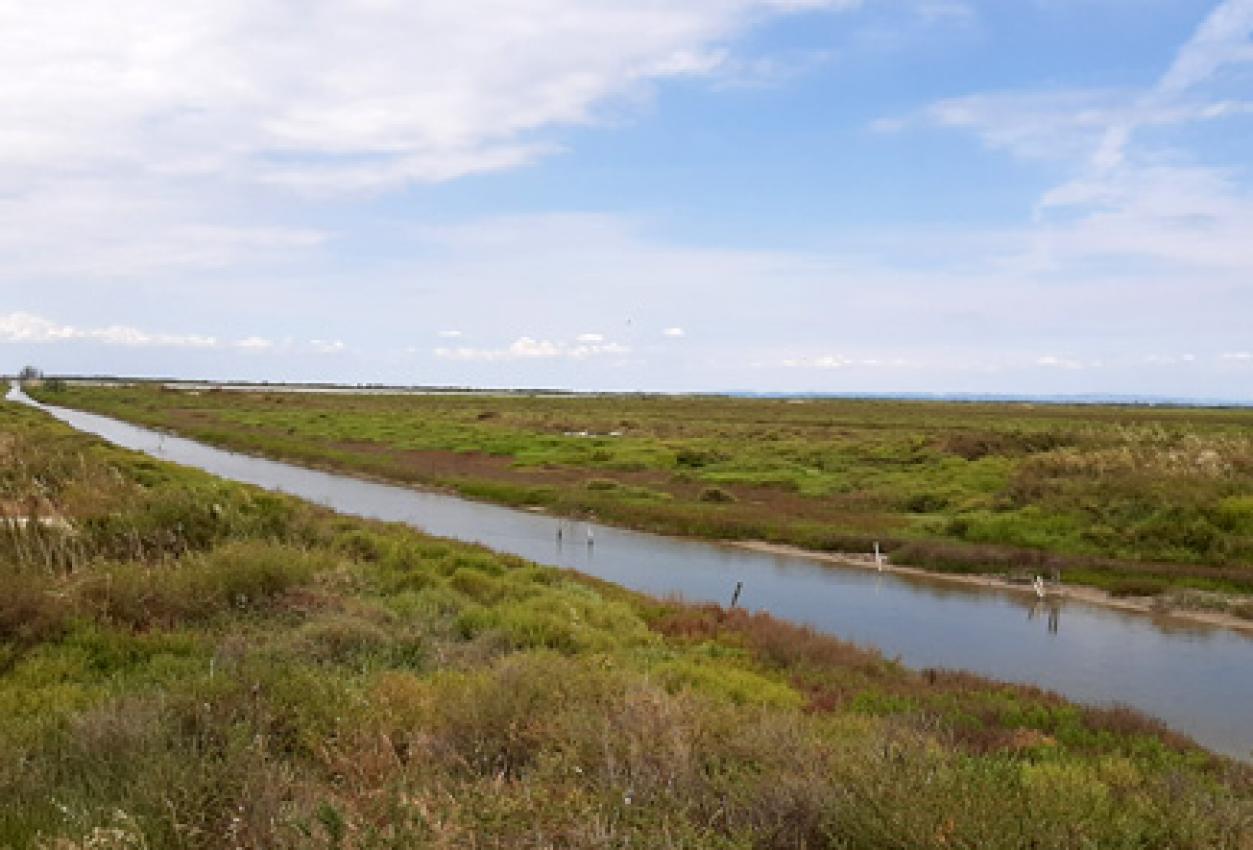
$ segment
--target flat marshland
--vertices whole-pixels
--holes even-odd
[[[0,498],[7,516],[0,541],[0,848],[708,847],[712,848],[1069,847],[1250,848],[1253,844],[1253,774],[1126,709],[1086,709],[1044,692],[939,670],[913,671],[871,652],[762,616],[653,600],[573,574],[392,526],[341,517],[311,505],[126,452],[72,431],[32,409],[0,405]]]
[[[877,540],[897,564],[961,574],[1060,573],[1066,581],[1124,596],[1157,597],[1163,606],[1209,607],[1238,617],[1253,614],[1253,410],[1114,406],[703,397],[427,394],[377,395],[181,391],[143,385],[123,387],[72,386],[39,393],[43,400],[172,430],[218,446],[411,484],[449,489],[465,496],[515,506],[537,506],[565,516],[589,516],[636,529],[713,539],[762,541],[824,552],[867,552]]]

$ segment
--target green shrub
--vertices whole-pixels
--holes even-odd
[[[737,705],[767,705],[776,707],[799,708],[803,703],[803,698],[793,688],[756,673],[729,665],[689,659],[661,664],[653,672],[666,687],[673,691],[680,688],[690,687],[722,699],[726,699]]]
[[[1253,495],[1227,497],[1221,501],[1218,510],[1219,521],[1224,529],[1232,533],[1243,534],[1253,534]]]
[[[380,653],[392,645],[392,640],[387,631],[379,625],[361,617],[345,614],[328,614],[302,626],[296,636],[300,653],[320,661],[339,664],[348,664],[358,661],[364,656]]]
[[[456,570],[448,580],[448,585],[453,589],[463,594],[478,603],[488,605],[494,604],[506,596],[508,589],[505,583],[479,570],[463,567]]]
[[[262,605],[294,585],[308,582],[315,573],[332,568],[337,562],[334,558],[278,544],[240,542],[225,545],[209,553],[159,565],[125,564],[96,570],[74,584],[74,597],[80,610],[100,620],[140,628],[201,620],[232,608],[240,610]]]

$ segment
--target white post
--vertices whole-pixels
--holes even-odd
[[[883,562],[878,541],[874,541],[874,557],[876,566],[879,571],[883,571]]]

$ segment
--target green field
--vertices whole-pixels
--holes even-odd
[[[1047,693],[942,671],[912,671],[867,651],[762,616],[655,601],[572,574],[391,526],[340,517],[309,505],[107,446],[18,405],[2,405],[0,423],[0,624],[0,848],[495,848],[677,847],[690,848],[1249,848],[1253,832],[1253,772],[1203,751],[1129,710],[1081,708]],[[471,415],[465,434],[490,433]],[[439,426],[454,432],[455,402]],[[294,419],[317,421],[318,412],[300,409]]]
[[[772,400],[713,397],[485,395],[455,394],[393,396],[179,391],[142,386],[122,388],[76,387],[36,391],[44,400],[170,429],[222,446],[419,485],[448,488],[469,497],[599,519],[640,529],[718,539],[757,539],[829,551],[868,551],[876,539],[901,563],[959,572],[1047,571],[1059,566],[1067,582],[1093,585],[1119,594],[1152,595],[1168,590],[1205,601],[1207,593],[1237,595],[1221,601],[1233,612],[1253,617],[1253,605],[1238,598],[1253,591],[1253,410],[835,400]]]

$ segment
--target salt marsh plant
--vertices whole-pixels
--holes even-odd
[[[590,579],[392,526],[351,519],[105,446],[23,408],[0,407],[0,432],[28,463],[5,462],[0,498],[17,503],[34,493],[40,513],[66,518],[73,530],[73,556],[52,558],[9,538],[0,555],[0,848],[215,848],[556,847],[829,848],[1074,847],[1249,848],[1253,829],[1253,775],[1131,711],[1084,709],[1048,693],[943,671],[912,671],[878,654],[763,615],[654,600]]]
[[[919,567],[987,572],[1048,562],[1064,568],[1068,580],[1128,593],[1188,589],[1247,595],[1253,587],[1253,410],[835,400],[810,400],[799,406],[780,400],[706,397],[467,395],[371,396],[217,392],[198,395],[141,387],[70,387],[44,395],[63,403],[177,430],[220,445],[408,483],[447,488],[472,498],[575,516],[594,514],[605,521],[651,531],[723,539],[758,539],[822,550],[867,551],[876,539],[899,560]]]

